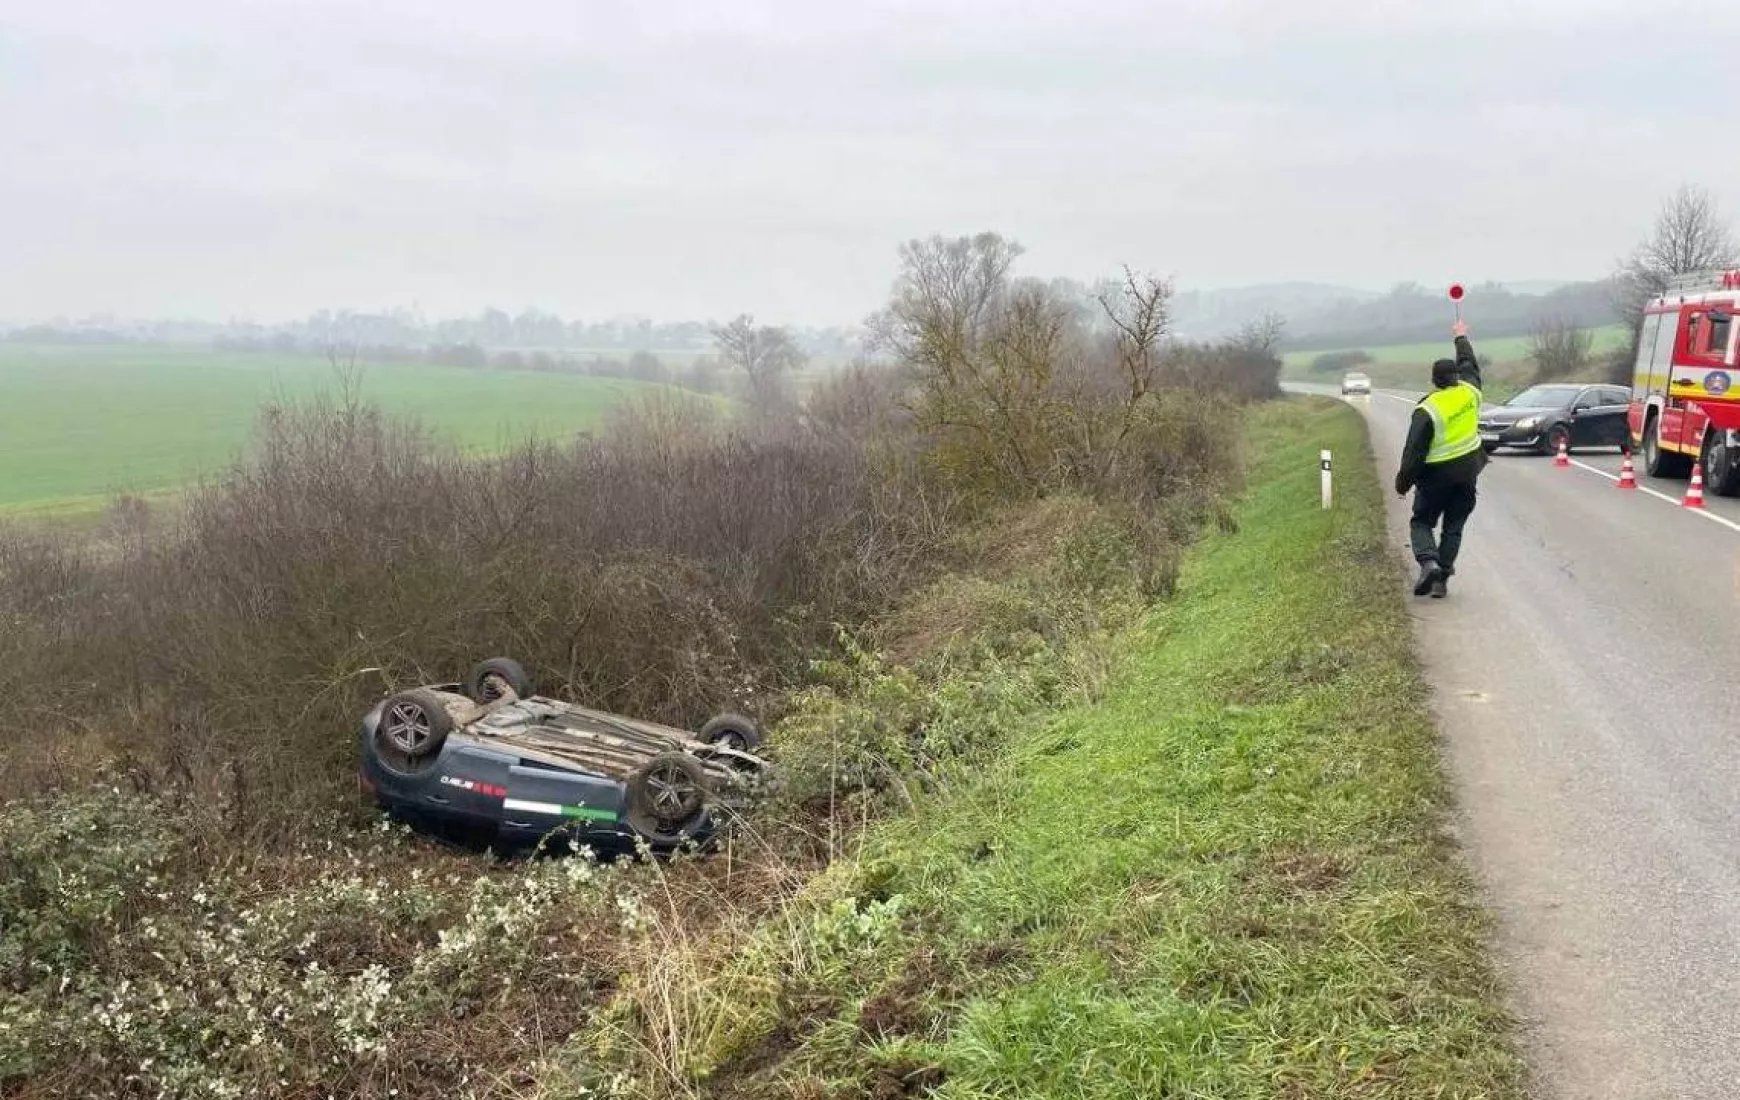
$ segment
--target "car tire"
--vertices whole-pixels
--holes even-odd
[[[390,696],[383,704],[373,739],[377,757],[388,771],[404,775],[416,774],[432,766],[453,727],[453,720],[439,695],[426,689],[413,689]]]
[[[700,761],[683,752],[665,752],[657,755],[630,776],[627,785],[627,808],[624,820],[649,843],[659,846],[670,846],[694,836],[706,818],[713,788]]]
[[[1545,455],[1554,455],[1558,453],[1560,440],[1564,440],[1566,453],[1571,454],[1573,449],[1570,445],[1571,434],[1568,427],[1563,424],[1555,424],[1543,435],[1539,447],[1540,452]]]
[[[1643,442],[1645,472],[1651,477],[1665,479],[1682,477],[1689,473],[1689,465],[1683,455],[1669,454],[1661,447],[1659,437],[1659,417],[1651,415],[1646,423]]]
[[[742,715],[727,713],[716,716],[706,722],[698,732],[697,739],[706,744],[716,744],[745,753],[755,753],[762,742],[762,734],[754,721]]]
[[[473,668],[466,682],[466,693],[475,702],[484,706],[499,697],[499,692],[491,681],[497,679],[506,683],[520,699],[529,698],[534,692],[533,681],[523,666],[517,661],[502,657],[495,657],[481,662]]]

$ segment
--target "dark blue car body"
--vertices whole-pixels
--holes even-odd
[[[457,685],[440,685],[397,695],[377,705],[361,720],[361,782],[383,809],[419,830],[452,840],[504,849],[524,849],[550,839],[580,843],[608,853],[648,848],[663,853],[684,845],[707,846],[727,819],[743,809],[765,762],[735,745],[745,743],[736,735],[721,738],[711,724],[698,734],[588,709],[542,697],[502,700],[486,710]],[[382,729],[390,707],[409,697],[447,709],[453,723],[431,750],[412,757]],[[678,806],[672,819],[659,817],[660,775],[677,783],[694,781],[693,804]]]

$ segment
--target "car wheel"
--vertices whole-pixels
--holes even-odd
[[[466,682],[467,695],[480,705],[487,705],[501,696],[501,687],[505,683],[519,699],[529,698],[535,691],[532,679],[520,663],[508,658],[497,657],[483,661],[473,668]]]
[[[1643,441],[1643,447],[1646,473],[1651,477],[1667,479],[1683,476],[1688,472],[1685,456],[1664,452],[1659,439],[1659,418],[1652,415],[1646,423]]]
[[[416,689],[392,695],[383,704],[374,739],[377,755],[390,770],[408,774],[424,770],[434,762],[453,727],[453,721],[438,695],[425,689]]]
[[[703,725],[697,735],[697,739],[707,744],[715,744],[741,752],[754,753],[761,744],[762,736],[756,724],[749,718],[739,715],[726,713],[716,716]]]
[[[652,844],[667,845],[679,843],[687,836],[693,836],[704,820],[711,790],[704,768],[699,761],[685,753],[667,752],[656,756],[630,777],[627,787],[627,822]]]
[[[1567,454],[1571,453],[1569,428],[1562,424],[1557,424],[1550,428],[1542,439],[1541,452],[1547,455],[1557,455],[1562,441]]]

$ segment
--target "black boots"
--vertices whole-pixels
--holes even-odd
[[[1438,562],[1434,558],[1420,562],[1420,572],[1413,589],[1414,596],[1425,596],[1429,592],[1435,597],[1441,598],[1445,593],[1444,573]]]

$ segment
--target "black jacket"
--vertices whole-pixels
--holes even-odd
[[[1431,447],[1434,429],[1432,418],[1418,403],[1412,416],[1395,483],[1397,494],[1404,494],[1416,485],[1427,486],[1473,483],[1489,460],[1483,448],[1465,456],[1443,463],[1428,465],[1425,459]],[[1480,367],[1470,343],[1466,337],[1455,337],[1457,380],[1481,388]]]

